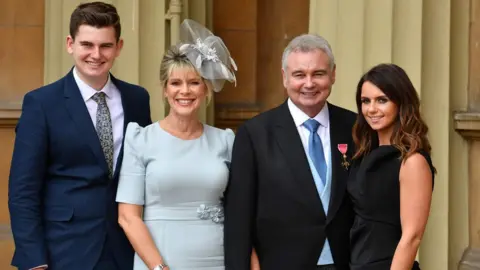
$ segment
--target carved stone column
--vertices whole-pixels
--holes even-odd
[[[460,270],[475,270],[480,269],[480,165],[480,112],[472,112],[465,111],[454,113],[455,128],[469,143],[469,194],[469,246],[465,251],[459,265]]]
[[[468,102],[468,110],[454,113],[455,129],[468,141],[469,147],[469,194],[469,245],[465,251],[459,265],[459,270],[467,270],[480,269],[480,48],[478,44],[480,43],[480,0],[471,0],[470,5],[471,15],[469,48],[469,69]]]
[[[178,0],[170,0],[169,7],[169,8],[166,15],[166,19],[170,20],[170,45],[175,45],[180,39],[180,29],[182,10],[182,1]]]

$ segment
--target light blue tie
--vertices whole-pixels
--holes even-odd
[[[305,121],[303,125],[310,131],[309,142],[309,155],[319,175],[324,186],[325,186],[326,182],[327,167],[325,159],[323,147],[321,139],[317,132],[318,128],[319,128],[320,124],[319,122],[313,119],[308,119],[310,120]]]

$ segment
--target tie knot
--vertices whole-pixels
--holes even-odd
[[[93,96],[92,97],[93,100],[99,104],[104,104],[105,102],[105,98],[106,96],[104,92],[99,92],[97,93]]]
[[[305,121],[303,125],[311,132],[313,133],[317,132],[318,129],[320,125],[320,123],[314,119],[310,119],[306,121]]]

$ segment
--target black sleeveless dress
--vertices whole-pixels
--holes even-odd
[[[361,160],[357,160],[352,164],[347,187],[355,212],[355,220],[350,233],[351,241],[351,270],[389,270],[392,262],[393,256],[402,234],[400,219],[400,197],[399,174],[401,162],[400,158],[400,151],[392,146],[388,145],[377,147]],[[432,170],[432,176],[434,171],[430,156],[424,152],[418,152],[425,157]],[[419,270],[419,264],[415,262],[412,269]]]

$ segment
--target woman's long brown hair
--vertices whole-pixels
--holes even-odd
[[[353,139],[357,147],[354,159],[360,158],[367,154],[378,145],[378,137],[376,132],[367,123],[362,113],[361,93],[363,84],[368,81],[380,89],[398,108],[398,114],[394,124],[394,128],[390,142],[395,147],[401,152],[401,157],[403,161],[413,154],[421,150],[429,154],[431,153],[431,146],[427,137],[428,129],[420,114],[420,101],[417,93],[413,85],[405,71],[400,67],[394,64],[381,64],[374,67],[362,76],[357,86],[356,101],[358,112],[357,119],[353,128]]]

